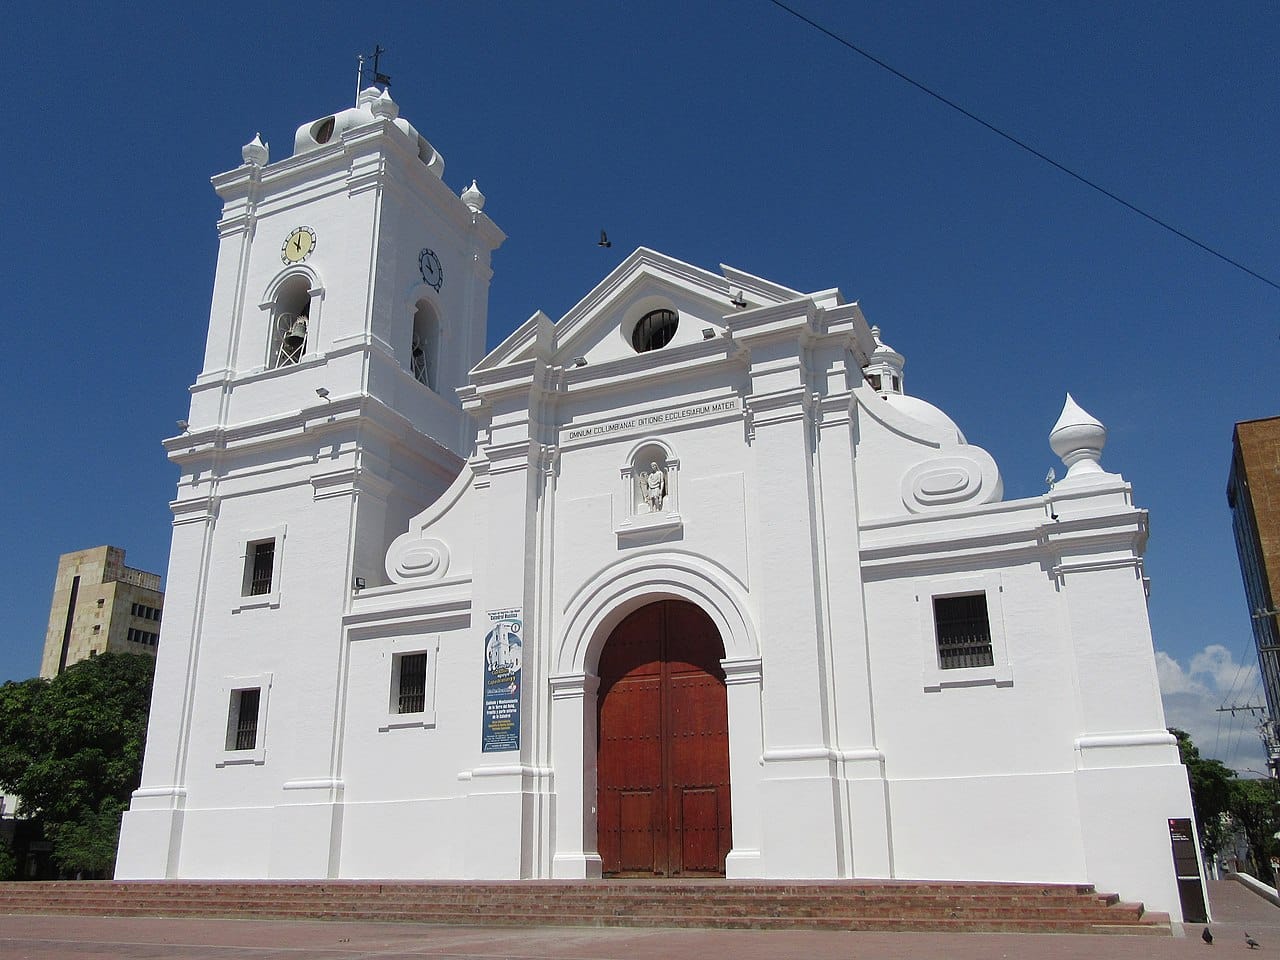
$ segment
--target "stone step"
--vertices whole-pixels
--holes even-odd
[[[1097,894],[1091,886],[938,882],[735,882],[625,880],[621,881],[439,882],[323,881],[181,881],[12,883],[0,885],[0,913],[22,913],[403,921],[445,924],[748,928],[765,929],[1043,931],[1170,933],[1167,915],[1145,914],[1141,904],[1123,904],[1115,894]]]
[[[340,900],[292,899],[257,901],[250,899],[178,899],[158,898],[141,903],[156,912],[202,913],[217,910],[231,910],[247,913],[297,909],[317,911],[362,910],[369,913],[414,911],[445,916],[462,916],[496,912],[531,917],[564,913],[624,916],[693,916],[712,912],[724,916],[787,916],[810,917],[835,916],[859,917],[900,916],[967,918],[985,918],[1009,916],[1045,919],[1064,919],[1101,923],[1139,920],[1143,912],[1137,908],[1118,909],[1040,908],[1033,910],[1017,909],[1005,904],[940,905],[931,907],[890,904],[839,905],[682,903],[660,902],[617,905],[582,902],[549,905],[513,903],[503,905],[441,903],[430,901],[397,901],[354,903]],[[7,903],[9,910],[34,910],[62,906],[93,912],[107,912],[125,905],[113,900],[42,901],[38,900],[14,900]]]
[[[586,926],[604,927],[748,929],[814,929],[848,931],[1083,933],[1125,933],[1143,935],[1170,935],[1167,915],[1163,923],[1095,924],[1072,921],[1017,918],[966,919],[903,917],[864,918],[824,917],[813,918],[703,915],[684,917],[623,917],[598,914],[565,914],[545,919],[541,926],[565,927]],[[528,918],[501,913],[432,919],[414,912],[320,911],[300,909],[250,913],[209,911],[189,915],[235,919],[244,918],[362,922],[411,922],[471,926],[528,925]],[[141,906],[110,911],[108,916],[158,917],[175,915]],[[50,914],[83,915],[84,911],[68,908],[43,911]]]

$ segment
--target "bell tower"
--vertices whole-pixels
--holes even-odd
[[[408,416],[426,435],[461,457],[471,445],[465,422],[446,413],[459,408],[454,392],[484,353],[490,254],[506,237],[483,212],[484,197],[474,183],[456,197],[443,182],[444,158],[400,113],[389,94],[373,86],[361,92],[357,106],[300,126],[295,134],[293,155],[273,164],[259,136],[242,149],[243,165],[212,180],[225,205],[219,227],[220,245],[204,366],[193,389],[191,429],[272,415],[277,391],[244,388],[252,383],[308,383],[316,373],[333,401],[354,393],[369,393]],[[394,367],[427,390],[416,390],[390,376]]]
[[[228,828],[273,837],[258,850],[263,863],[239,865],[242,876],[321,877],[335,875],[342,796],[336,757],[342,719],[343,620],[355,591],[385,584],[384,551],[413,515],[440,495],[460,470],[475,437],[455,392],[484,353],[491,254],[506,237],[483,211],[484,198],[474,182],[458,196],[443,183],[444,157],[405,119],[388,93],[373,86],[361,92],[355,106],[301,125],[295,134],[292,155],[273,163],[260,136],[243,147],[241,165],[212,179],[223,206],[206,349],[183,433],[164,444],[179,470],[165,615],[142,784],[124,820],[117,875],[136,878],[181,876],[182,849],[206,841],[183,833],[198,809],[202,837]]]

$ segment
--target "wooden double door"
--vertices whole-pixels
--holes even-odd
[[[621,622],[605,645],[599,664],[597,767],[597,839],[605,876],[723,876],[731,838],[727,698],[722,667],[723,645],[713,622],[698,607],[684,601],[664,600],[640,608]]]

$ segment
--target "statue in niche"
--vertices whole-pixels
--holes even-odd
[[[640,475],[642,497],[650,513],[661,512],[666,493],[666,474],[656,461],[650,463],[648,471],[643,471]]]

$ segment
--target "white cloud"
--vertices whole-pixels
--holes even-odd
[[[1253,703],[1264,703],[1259,686],[1259,671],[1256,663],[1238,663],[1227,648],[1219,644],[1211,644],[1192,656],[1186,667],[1163,651],[1156,650],[1156,665],[1168,726],[1186,729],[1203,756],[1217,758],[1236,770],[1265,771],[1265,753],[1257,732],[1258,715],[1242,711],[1234,715],[1217,711],[1220,706],[1246,703],[1246,697]]]

